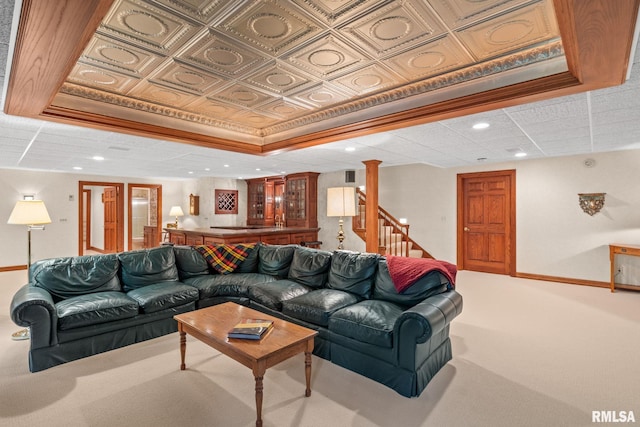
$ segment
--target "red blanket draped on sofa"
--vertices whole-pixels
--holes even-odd
[[[400,293],[407,289],[422,277],[428,273],[435,270],[443,274],[450,282],[453,288],[455,285],[455,280],[457,271],[457,267],[453,264],[439,260],[424,258],[414,258],[386,255],[387,264],[390,275],[396,289]]]

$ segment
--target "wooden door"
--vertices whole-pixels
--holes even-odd
[[[458,265],[460,269],[511,275],[515,275],[515,170],[458,175]]]
[[[104,187],[104,249],[105,253],[112,253],[117,252],[117,191],[116,187]]]

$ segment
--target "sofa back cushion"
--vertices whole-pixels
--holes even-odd
[[[264,274],[275,276],[282,278],[286,278],[288,277],[290,265],[295,251],[295,245],[286,245],[282,246],[276,245],[268,245],[264,244],[260,247],[259,254],[258,272]]]
[[[117,255],[121,265],[120,276],[125,292],[134,289],[165,281],[179,281],[178,270],[175,261],[174,249],[170,246],[163,246],[155,248],[124,252]]]
[[[373,290],[373,298],[392,302],[406,306],[414,306],[430,296],[447,291],[448,280],[444,275],[437,271],[432,271],[423,276],[401,293],[398,292],[389,273],[386,259],[383,258],[378,261],[378,267]]]
[[[315,288],[320,288],[324,287],[327,281],[329,269],[331,261],[331,252],[303,247],[296,247],[294,253],[290,267],[288,278],[302,284]]]
[[[209,268],[208,264],[200,252],[196,250],[191,246],[177,246],[173,246],[176,265],[177,267],[180,280],[182,280],[193,277],[209,274]]]
[[[64,299],[95,292],[122,291],[122,287],[118,275],[119,262],[116,254],[107,254],[103,255],[96,255],[72,257],[64,257],[38,261],[30,267],[30,279],[33,285],[45,289],[59,299]]]
[[[239,266],[236,268],[235,272],[240,273],[254,273],[258,272],[259,256],[259,251],[262,244],[259,242],[257,242],[252,250],[248,254],[245,260],[241,262]]]
[[[371,291],[378,261],[380,257],[378,254],[368,253],[361,253],[345,251],[335,251],[332,256],[330,269],[328,279],[328,288],[346,291],[360,296],[367,299],[371,297]]]

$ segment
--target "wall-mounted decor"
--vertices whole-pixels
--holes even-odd
[[[238,190],[223,190],[215,189],[215,214],[238,214]]]
[[[584,212],[592,216],[600,211],[604,205],[605,199],[605,193],[579,193],[579,202],[580,206]]]
[[[199,215],[199,196],[198,196],[191,194],[189,196],[190,203],[189,201],[189,211],[190,215]]]

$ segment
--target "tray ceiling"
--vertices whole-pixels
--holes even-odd
[[[370,1],[360,0],[246,1],[198,0],[116,0],[107,12],[50,105],[64,111],[79,111],[262,146],[295,137],[369,119],[560,72],[567,69],[552,0],[490,0]]]

